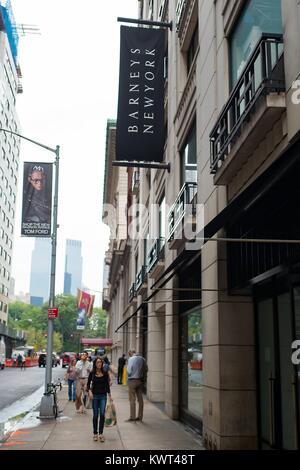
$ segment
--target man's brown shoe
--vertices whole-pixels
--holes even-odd
[[[124,421],[126,422],[134,422],[137,420],[135,419],[129,418]]]

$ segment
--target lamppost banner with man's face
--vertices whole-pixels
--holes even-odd
[[[52,201],[52,176],[53,170],[52,163],[24,162],[23,185],[23,199],[22,212],[21,235],[29,237],[51,237],[51,223]]]

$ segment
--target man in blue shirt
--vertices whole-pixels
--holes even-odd
[[[143,417],[143,405],[144,407],[142,390],[143,384],[147,370],[148,370],[146,362],[144,358],[133,350],[128,351],[129,356],[127,368],[128,388],[129,392],[130,412],[130,417],[127,421],[129,422],[142,421]],[[138,414],[138,418],[136,418],[136,398],[137,398],[139,406]]]

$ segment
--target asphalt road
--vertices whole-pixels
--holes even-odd
[[[6,407],[33,393],[42,386],[44,385],[45,379],[45,369],[37,367],[26,368],[25,371],[18,368],[5,368],[4,370],[0,370],[0,411]],[[52,378],[55,382],[59,378],[63,381],[65,370],[60,366],[52,367]]]

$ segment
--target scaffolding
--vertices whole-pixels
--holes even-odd
[[[11,0],[7,0],[5,6],[2,5],[2,2],[0,2],[2,20],[4,25],[4,27],[10,47],[13,59],[16,66],[17,66],[18,46],[19,41],[19,37],[11,3]]]

